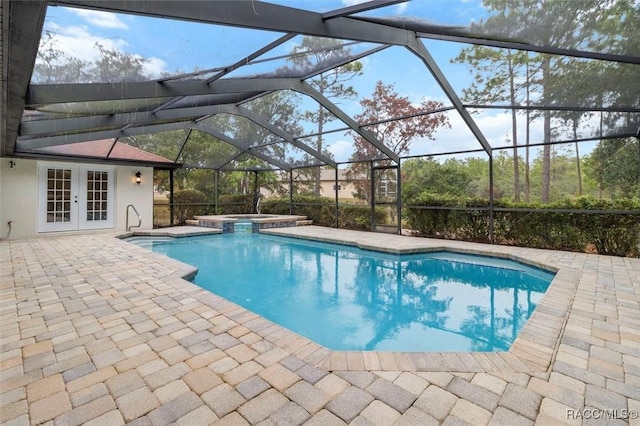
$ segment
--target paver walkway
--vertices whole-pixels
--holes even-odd
[[[471,252],[491,251],[499,255],[528,259],[558,270],[557,278],[511,351],[503,354],[425,354],[332,352],[179,278],[193,272],[190,267],[104,234],[50,237],[0,242],[0,418],[5,425],[114,425],[128,423],[136,425],[264,424],[359,425],[500,424],[639,424],[640,400],[640,259],[633,259],[433,240],[331,229],[312,226],[271,231],[304,237],[344,241],[365,246],[412,250],[442,247]]]

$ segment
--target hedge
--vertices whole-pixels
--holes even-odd
[[[640,214],[607,213],[606,210],[640,211],[640,200],[601,200],[582,197],[547,204],[498,201],[494,202],[494,241],[499,244],[539,248],[578,251],[595,251],[600,254],[640,257]],[[410,201],[406,201],[403,209],[406,226],[421,236],[481,242],[489,242],[489,202],[485,199],[471,199],[428,194],[424,193]],[[298,196],[293,198],[293,214],[307,216],[314,224],[331,227],[335,226],[335,200],[331,198],[311,196]],[[198,215],[211,213],[204,194],[196,190],[184,190],[174,193],[175,223],[181,223]],[[371,211],[368,205],[339,204],[338,227],[344,229],[371,230]],[[248,213],[253,211],[253,195],[224,195],[219,198],[218,214]],[[269,198],[262,201],[261,212],[267,214],[289,214],[289,198]],[[384,222],[386,211],[376,207],[376,223]],[[597,213],[559,212],[549,210],[597,210]],[[464,210],[449,210],[453,207]]]
[[[635,214],[603,213],[580,213],[547,211],[554,209],[585,210],[611,210],[640,211],[640,202],[632,200],[619,200],[613,201],[590,199],[585,197],[547,204],[529,203],[495,202],[494,207],[499,210],[494,212],[494,238],[496,243],[529,247],[578,251],[586,251],[591,246],[598,254],[640,257],[640,215]],[[411,202],[412,207],[405,207],[406,222],[409,228],[427,237],[489,242],[489,221],[488,200],[466,199],[423,194]],[[454,210],[438,209],[438,207],[464,207],[466,210]],[[499,211],[503,209],[535,209],[534,211],[524,210],[516,211]]]
[[[315,224],[324,226],[335,227],[335,200],[327,197],[305,196],[298,196],[293,198],[293,214],[305,216]],[[371,226],[371,210],[369,206],[363,205],[353,205],[339,204],[338,227],[343,229],[366,230],[370,230]],[[262,213],[275,214],[289,214],[289,198],[271,198],[263,200],[262,209]],[[376,209],[376,221],[380,223],[384,221],[386,212],[382,209]]]
[[[254,194],[234,194],[232,195],[220,195],[218,199],[218,214],[245,214],[254,212]]]
[[[200,191],[193,189],[187,189],[175,192],[173,196],[174,210],[174,223],[179,224],[184,224],[186,220],[194,219],[194,216],[206,214],[207,206],[205,205],[207,200],[205,195]]]

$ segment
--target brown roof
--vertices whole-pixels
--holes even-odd
[[[174,163],[173,161],[158,155],[143,150],[120,142],[119,141],[114,143],[115,139],[104,139],[92,141],[75,143],[42,148],[37,151],[49,154],[101,158],[106,158],[110,159],[127,160],[155,163]]]

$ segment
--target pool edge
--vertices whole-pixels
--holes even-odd
[[[464,242],[441,240],[435,240],[404,236],[391,236],[412,241],[411,247],[392,247],[363,241],[332,237],[302,234],[299,228],[281,228],[260,231],[266,234],[276,235],[355,246],[360,248],[398,254],[420,253],[444,250],[461,253],[485,255],[511,259],[556,273],[547,291],[531,316],[525,324],[508,351],[504,352],[397,352],[375,351],[340,351],[329,349],[293,331],[274,323],[243,307],[190,283],[204,293],[212,295],[233,306],[234,311],[243,311],[255,321],[254,316],[260,318],[259,324],[269,323],[264,327],[253,329],[250,324],[242,324],[263,338],[310,364],[328,371],[405,371],[424,372],[453,371],[462,373],[495,372],[547,372],[555,357],[580,277],[580,271],[569,267],[525,258],[521,255],[503,251],[511,247],[487,245],[477,248],[464,247]],[[359,231],[352,231],[345,234],[367,237],[381,235]],[[309,229],[322,227],[303,227]],[[183,263],[172,259],[176,263]]]

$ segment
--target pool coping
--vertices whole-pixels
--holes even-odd
[[[221,229],[206,228],[195,226],[180,226],[182,227],[159,228],[147,230],[134,230],[123,233],[119,233],[117,237],[122,239],[123,238],[140,236],[141,237],[149,236],[162,237],[168,237],[177,238],[197,236],[217,234],[223,233]]]
[[[485,255],[510,259],[556,273],[549,287],[509,350],[504,352],[414,352],[370,351],[341,351],[329,349],[295,332],[264,318],[241,306],[190,283],[204,293],[199,300],[218,310],[224,305],[223,311],[234,311],[234,320],[289,353],[312,365],[327,371],[393,371],[434,372],[443,371],[463,373],[521,372],[530,373],[549,371],[560,344],[560,338],[565,327],[581,274],[579,270],[547,261],[540,261],[525,256],[540,249],[519,248],[444,240],[436,240],[394,235],[341,230],[339,236],[332,237],[324,235],[329,228],[307,226],[290,228],[262,229],[260,233],[350,245],[364,249],[396,254],[422,253],[445,250],[459,253]],[[173,259],[180,266],[177,273],[187,273],[186,279],[193,278],[193,267]],[[399,238],[398,244],[387,244],[390,238]],[[193,235],[203,235],[192,227]],[[152,255],[167,257],[144,249]],[[380,239],[386,240],[386,244],[376,243]],[[187,236],[188,232],[180,232],[179,236]],[[170,235],[166,231],[155,235]],[[411,242],[403,247],[401,243]]]
[[[484,249],[461,247],[458,241],[438,240],[424,240],[428,245],[403,248],[396,246],[382,245],[356,239],[345,241],[344,236],[340,238],[322,238],[321,241],[351,245],[363,249],[396,254],[408,254],[432,252],[445,250],[458,253],[482,255],[509,259],[550,271],[556,274],[545,294],[507,352],[417,352],[339,351],[331,350],[326,360],[314,363],[316,366],[329,370],[353,370],[353,366],[362,365],[358,369],[371,371],[378,370],[395,371],[399,369],[407,371],[448,371],[476,373],[481,372],[548,372],[560,343],[560,337],[568,319],[569,311],[578,285],[580,273],[576,270],[546,262],[538,262],[516,254],[495,249],[502,246],[487,245]],[[317,236],[288,232],[282,229],[262,231],[267,234],[318,240]],[[403,361],[392,363],[388,354],[392,354],[394,359]]]

